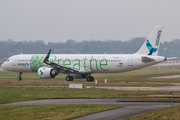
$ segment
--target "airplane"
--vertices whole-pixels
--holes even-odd
[[[130,71],[134,70],[139,69],[153,65],[166,61],[166,57],[160,56],[158,56],[158,54],[160,43],[160,39],[163,28],[162,26],[158,26],[154,28],[154,29],[141,47],[136,53],[132,54],[51,54],[51,48],[47,54],[24,54],[16,55],[12,56],[5,61],[2,65],[3,69],[8,71],[19,72],[19,77],[16,79],[21,80],[23,80],[21,76],[23,72],[37,72],[38,76],[41,78],[54,78],[60,73],[62,73],[67,74],[66,81],[72,81],[77,78],[80,79],[80,78],[85,79],[85,77],[88,82],[90,82],[94,81],[94,77],[90,74],[95,73],[117,73]]]

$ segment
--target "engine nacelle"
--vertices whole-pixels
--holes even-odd
[[[69,75],[74,77],[72,78],[80,79],[82,79],[87,78],[85,77],[89,75],[87,74],[71,74]]]
[[[41,78],[48,78],[46,79],[50,78],[53,78],[57,75],[55,71],[51,68],[46,67],[42,67],[38,69],[38,76]]]

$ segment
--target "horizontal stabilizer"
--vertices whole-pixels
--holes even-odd
[[[154,61],[156,60],[150,57],[144,56],[142,57],[142,61]]]

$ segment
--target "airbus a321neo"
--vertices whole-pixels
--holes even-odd
[[[19,72],[19,77],[16,79],[21,80],[21,74],[24,72],[37,72],[38,76],[41,78],[55,78],[59,73],[63,73],[67,74],[66,81],[73,81],[74,78],[86,78],[87,81],[94,81],[94,77],[90,75],[93,73],[117,73],[135,70],[138,69],[157,64],[166,60],[166,58],[162,56],[158,56],[158,52],[160,44],[160,39],[163,28],[164,27],[158,26],[157,25],[141,47],[136,53],[132,54],[51,54],[51,50],[49,50],[48,54],[23,54],[11,56],[8,60],[3,63],[2,66],[3,69],[8,71]]]

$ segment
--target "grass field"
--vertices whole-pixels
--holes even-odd
[[[84,79],[76,79],[72,82],[66,82],[65,79],[66,75],[60,74],[54,79],[42,79],[38,78],[37,73],[22,73],[23,81],[17,81],[18,73],[4,71],[0,71],[0,104],[13,102],[33,100],[44,99],[70,98],[113,98],[126,97],[135,98],[140,101],[170,101],[170,98],[145,98],[144,99],[145,95],[154,94],[169,94],[169,91],[126,91],[118,90],[96,89],[85,89],[87,88],[79,89],[72,89],[60,87],[14,87],[17,86],[66,86],[70,83],[81,83],[85,86],[91,85],[95,85],[94,82],[88,82]],[[32,105],[1,105],[0,110],[0,119],[10,119],[16,117],[16,119],[27,119],[31,118],[36,119],[57,119],[61,118],[66,119],[70,119],[71,117],[75,117],[101,111],[116,108],[121,106],[111,106],[87,105],[89,106],[81,105],[73,105],[70,107],[67,105],[57,105],[57,107],[52,105],[36,105],[38,106]],[[147,76],[160,75],[172,75],[180,73],[179,66],[176,66],[174,70],[172,66],[170,67],[162,67],[159,69],[156,67],[150,67],[139,70],[124,73],[102,74],[92,74],[95,78],[95,80],[99,80],[100,82],[99,86],[141,86],[139,87],[146,86],[164,86],[173,85],[171,83],[180,83],[179,78],[167,79],[152,79]],[[147,83],[141,84],[144,82],[162,82],[165,84],[145,84]],[[108,79],[110,83],[104,83],[104,79]],[[175,98],[174,101],[180,101],[179,98]],[[30,112],[30,116],[26,116],[24,115]],[[66,118],[64,118],[60,115],[69,116]],[[77,111],[82,111],[82,114],[77,113]],[[154,118],[162,118],[161,113],[159,113],[160,117]],[[180,93],[180,92],[174,90],[174,93]],[[85,108],[91,108],[85,112]],[[130,83],[132,82],[140,82],[138,83]],[[63,109],[64,113],[60,111]],[[141,119],[143,119],[148,117],[147,116]],[[146,75],[146,78],[142,77]],[[70,115],[67,111],[70,111]],[[136,119],[140,119],[142,118],[138,118]]]
[[[87,105],[83,104],[79,105],[70,104],[68,105],[2,105],[0,108],[0,119],[3,120],[12,120],[10,119],[17,120],[34,120],[38,119],[45,120],[59,120],[70,119],[86,115],[99,112],[113,109],[122,107],[123,106],[115,105]]]
[[[111,73],[97,74],[98,73],[92,74],[94,76],[95,80],[99,80],[99,84],[96,85],[101,86],[138,86],[142,87],[143,86],[147,87],[152,86],[168,86],[173,85],[168,83],[180,83],[180,82],[179,78],[167,79],[153,79],[146,76],[161,75],[168,75],[179,74],[180,72],[179,66],[176,66],[175,69],[171,69],[174,68],[171,66],[169,67],[161,67],[161,69],[159,69],[156,67],[150,67],[139,70],[132,71],[123,73]],[[84,79],[76,79],[72,82],[67,82],[65,81],[65,77],[68,75],[62,74],[57,75],[55,79],[42,79],[38,78],[37,73],[23,73],[22,76],[23,80],[22,81],[18,81],[16,80],[18,75],[19,74],[15,72],[1,71],[0,72],[0,86],[23,86],[21,85],[30,86],[68,86],[69,84],[70,83],[81,83],[84,85],[90,86],[95,85],[94,82],[86,82],[86,80]],[[147,84],[144,82],[157,82],[157,84]],[[109,82],[108,84],[104,83],[105,78],[106,80],[107,78]],[[132,82],[140,82],[138,83],[130,83]],[[158,84],[158,82],[161,82],[161,84]],[[142,77],[145,76],[147,77]]]
[[[21,101],[35,100],[42,99],[48,99],[69,98],[106,98],[129,97],[137,97],[141,97],[148,94],[167,94],[170,92],[162,91],[121,91],[117,90],[97,89],[85,89],[87,88],[81,89],[57,88],[53,88],[33,87],[0,87],[0,104],[5,103]],[[93,113],[103,111],[120,107],[121,106],[100,105],[1,105],[0,110],[0,119],[12,119],[10,118],[17,119],[44,119],[48,120],[53,119],[69,119]],[[165,100],[170,101],[170,97]],[[176,93],[180,93],[180,92],[173,92]],[[176,101],[176,99],[173,100]]]
[[[73,89],[57,87],[56,88],[54,87],[47,88],[43,87],[0,87],[0,104],[5,103],[15,102],[22,101],[34,100],[43,99],[52,99],[71,98],[111,98],[130,97],[144,97],[145,95],[154,94],[169,94],[169,92],[167,91],[127,91],[117,90],[99,89],[89,89],[85,88],[81,89]],[[180,92],[173,92],[176,93],[180,93]]]
[[[64,80],[24,80],[20,81],[14,80],[0,80],[0,86],[64,86],[68,87],[70,83],[71,85],[72,83],[77,84],[83,84],[84,88],[86,86],[124,86],[129,87],[127,86],[132,87],[149,87],[166,86],[174,86],[174,84],[166,83],[155,83],[157,84],[152,83],[136,82],[138,83],[124,82],[111,82],[107,83],[101,82],[97,84],[94,83],[96,82],[86,82],[85,80],[82,82],[77,81],[71,82],[73,81],[68,82]]]
[[[41,88],[26,87],[22,88],[18,87],[10,87],[13,86],[66,86],[70,84],[68,83],[81,83],[85,86],[92,85],[96,85],[94,82],[86,82],[86,80],[76,80],[73,82],[68,82],[63,79],[67,76],[63,74],[58,75],[57,78],[53,79],[40,79],[37,77],[37,73],[24,73],[23,80],[21,81],[17,81],[16,78],[18,73],[13,72],[1,71],[0,72],[0,97],[0,103],[4,103],[27,100],[43,99],[50,98],[104,98],[131,97],[142,97],[142,95],[153,94],[167,94],[170,92],[166,91],[127,91],[98,89],[75,89],[77,90],[60,87],[49,88],[39,87]],[[180,80],[175,78],[176,79],[157,79],[145,78],[141,77],[144,75],[147,76],[153,75],[172,74],[176,74],[180,71],[179,70],[177,65],[175,69],[172,69],[172,65],[171,67],[161,67],[161,70],[156,67],[150,67],[139,70],[129,72],[125,73],[109,74],[94,74],[94,78],[99,78],[100,82],[101,80],[100,84],[96,84],[99,86],[140,86],[138,87],[147,86],[166,86],[173,85],[168,83],[169,82],[179,82]],[[147,84],[142,82],[165,82],[165,84]],[[109,83],[105,83],[101,82],[106,78],[110,79],[109,80]],[[132,82],[136,82],[138,81],[141,83],[130,83]],[[180,92],[175,92],[178,93]]]
[[[163,75],[167,75],[180,74],[180,71],[179,66],[176,66],[175,69],[172,69],[172,66],[167,66],[169,67],[161,67],[161,69],[159,69],[156,67],[149,67],[138,70],[122,73],[102,73],[104,74],[98,73],[94,73],[91,75],[95,77],[94,78],[100,81],[104,81],[104,79],[107,79],[111,81],[132,81],[136,80],[139,81],[143,81],[144,79],[145,78],[141,79],[142,76],[146,76]],[[17,72],[1,71],[0,72],[0,79],[14,79],[16,80],[18,76],[18,74]],[[39,78],[36,72],[32,73],[24,73],[22,74],[22,78],[25,80],[38,80]],[[65,79],[67,75],[65,74],[60,74],[56,76],[57,77],[53,79],[55,80],[65,80]],[[83,81],[86,79],[77,79],[74,81]],[[145,81],[147,81],[146,78]],[[156,81],[158,80],[153,80]]]
[[[123,120],[177,120],[180,119],[180,106],[178,105],[179,106],[174,106],[172,109],[172,114],[173,118],[171,119],[171,107],[162,108],[162,109],[155,110],[148,112],[145,113],[134,117],[131,117]]]

